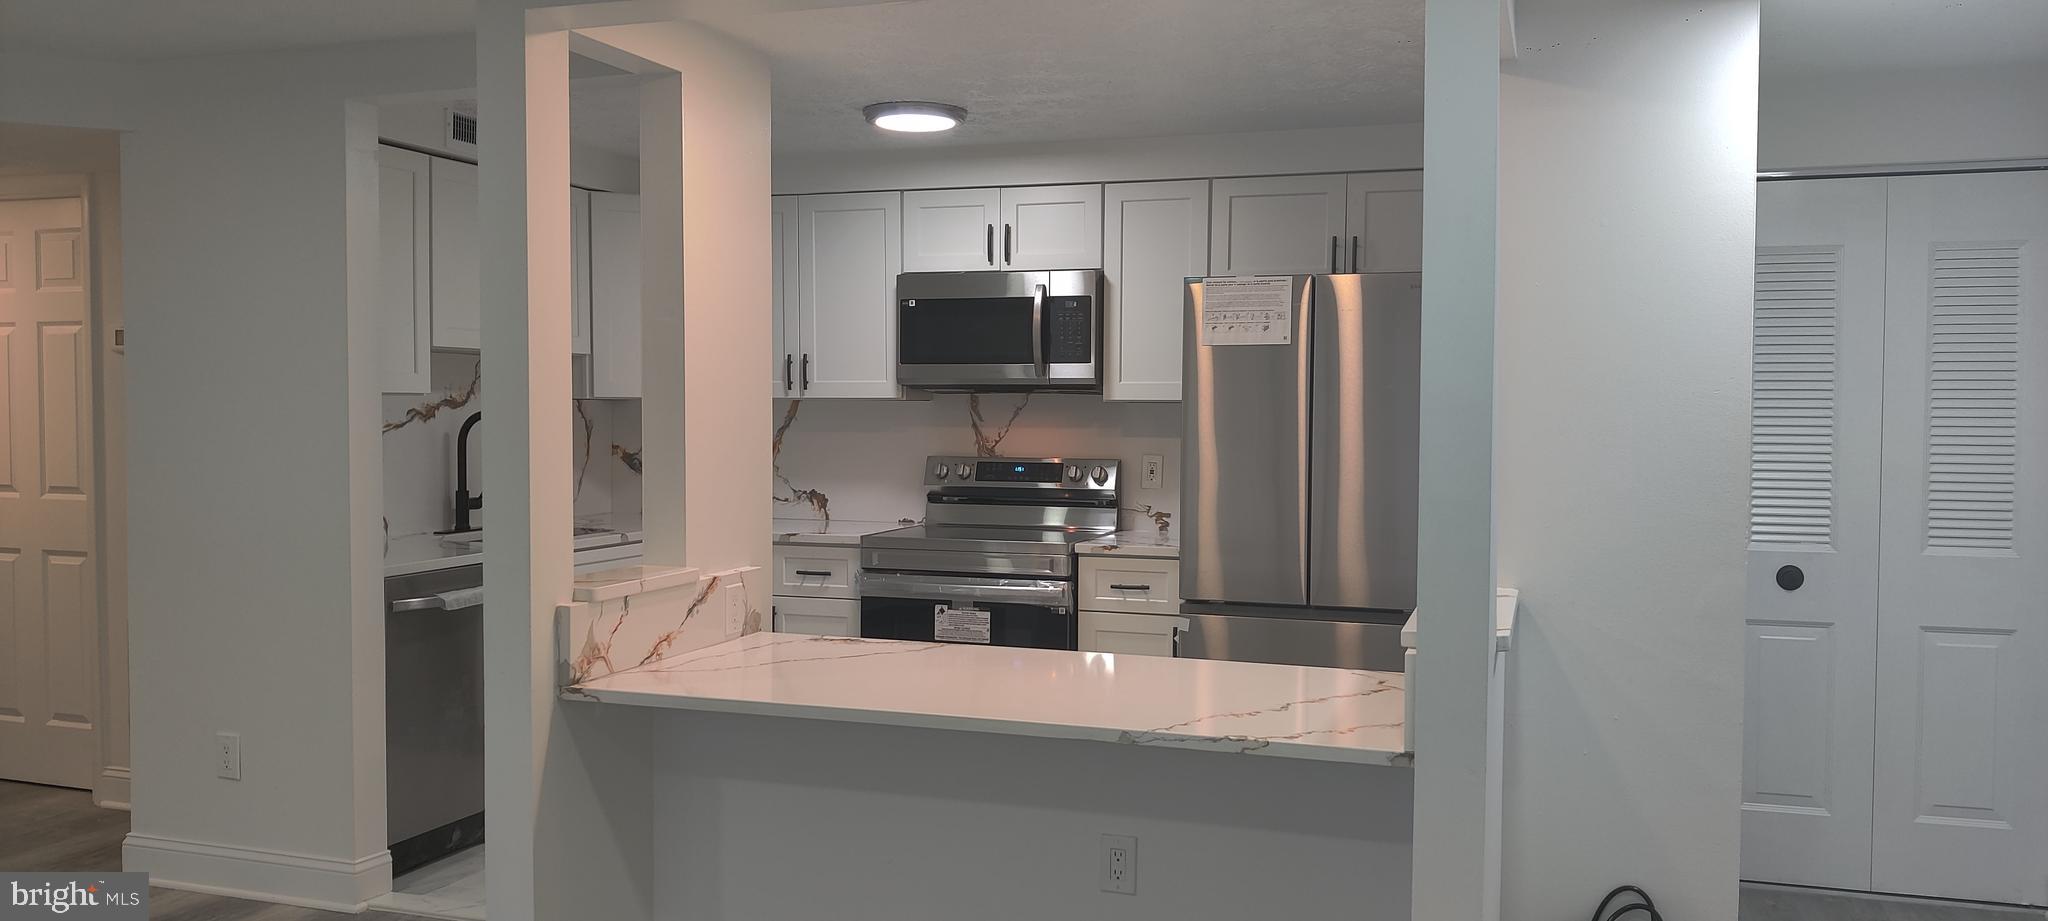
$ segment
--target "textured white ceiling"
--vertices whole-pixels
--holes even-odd
[[[1764,75],[1913,69],[2048,61],[2048,0],[1764,0],[1760,52]]]
[[[0,0],[0,51],[41,51],[107,59],[148,59],[470,32],[474,25],[475,0]]]

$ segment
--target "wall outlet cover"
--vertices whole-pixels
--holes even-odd
[[[1101,839],[1101,874],[1100,889],[1105,892],[1135,895],[1135,837],[1104,834]]]
[[[1157,489],[1162,485],[1163,473],[1163,455],[1155,454],[1147,454],[1142,456],[1141,477],[1141,488],[1150,489]]]
[[[241,753],[239,733],[222,731],[216,733],[216,742],[215,747],[217,766],[217,776],[224,779],[241,780]]]
[[[726,638],[731,639],[740,637],[744,629],[746,606],[745,587],[743,583],[726,584],[722,589],[727,611]]]

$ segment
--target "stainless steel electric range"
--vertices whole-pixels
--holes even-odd
[[[1015,458],[932,456],[925,465],[926,516],[923,524],[863,536],[861,543],[861,633],[863,637],[1063,649],[1077,648],[1073,544],[1116,531],[1119,506],[1119,463],[1116,459],[1059,457]]]

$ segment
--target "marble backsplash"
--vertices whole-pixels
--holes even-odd
[[[1118,458],[1124,463],[1121,527],[1153,527],[1168,534],[1178,506],[1183,405],[1176,403],[1105,402],[1098,396],[1074,394],[940,394],[927,401],[774,400],[774,474],[773,517],[877,521],[916,520],[924,515],[923,463],[928,455],[1033,456],[1062,455]],[[1161,486],[1151,489],[1141,487],[1140,464],[1145,454],[1160,454],[1165,460]]]
[[[618,597],[564,604],[557,608],[557,643],[560,684],[564,687],[634,669],[766,629],[768,618],[749,601],[748,581],[762,578],[762,568],[749,566],[689,577],[666,577],[658,584],[652,580],[641,590]],[[609,576],[606,572],[578,578],[601,578]]]
[[[481,361],[476,354],[434,352],[432,359],[433,394],[386,394],[383,398],[384,516],[388,538],[399,538],[446,529],[452,525],[457,437],[464,419],[482,408]],[[640,516],[639,423],[638,401],[572,400],[570,425],[575,497],[574,513],[579,523],[600,524],[614,515],[635,519]],[[470,449],[470,484],[472,492],[482,492],[482,437],[487,418],[472,435]],[[483,509],[472,512],[472,522],[488,521],[488,498]]]

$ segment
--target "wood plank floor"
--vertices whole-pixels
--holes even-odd
[[[86,791],[0,781],[0,870],[32,872],[118,871],[121,866],[121,842],[129,827],[129,813],[96,807]],[[373,911],[355,915],[153,887],[150,893],[150,917],[164,921],[363,921],[429,921],[415,916]]]

